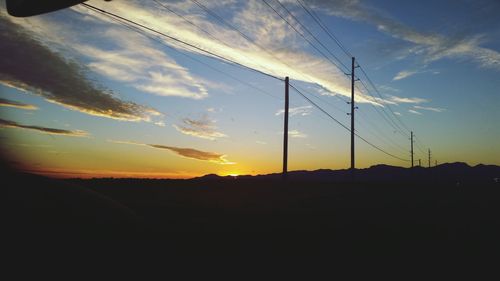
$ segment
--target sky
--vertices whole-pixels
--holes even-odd
[[[0,144],[2,157],[19,170],[57,177],[83,177],[189,178],[208,174],[231,175],[276,173],[282,170],[285,76],[290,78],[289,143],[288,170],[344,169],[350,167],[350,106],[352,57],[356,58],[355,116],[356,148],[356,168],[365,168],[379,164],[410,167],[410,130],[415,134],[415,164],[428,165],[428,149],[433,163],[459,162],[500,165],[500,20],[500,4],[497,0],[421,1],[316,0],[126,1],[89,1],[85,3],[147,27],[149,31],[119,21],[81,4],[42,15],[18,19],[7,14],[4,1],[0,0]],[[314,103],[303,98],[296,89]]]

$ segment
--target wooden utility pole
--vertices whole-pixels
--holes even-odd
[[[431,166],[431,152],[429,148],[428,150],[428,168],[432,167]]]
[[[414,165],[414,159],[413,144],[413,133],[411,130],[411,166],[413,169]]]
[[[354,97],[355,85],[355,57],[352,57],[351,79],[351,110],[350,114],[351,118],[351,167],[350,167],[353,171],[355,168],[355,123],[354,119],[355,103]]]
[[[288,127],[289,105],[289,77],[285,77],[285,99],[284,120],[284,129],[283,150],[283,172],[282,174],[283,180],[287,180],[287,172],[288,150]]]

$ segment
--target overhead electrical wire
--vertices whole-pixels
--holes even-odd
[[[361,119],[365,121],[365,122],[369,124],[370,125],[365,127],[368,128],[372,130],[376,133],[387,142],[391,144],[394,148],[398,148],[399,149],[405,153],[407,152],[407,147],[404,147],[400,145],[396,142],[394,141],[385,134],[380,129],[375,122],[372,122],[369,117],[365,115],[365,114],[361,109],[358,114],[358,118],[357,120]],[[363,124],[360,121],[359,124]]]
[[[271,5],[265,0],[261,0],[271,9],[284,21],[298,34],[312,47],[320,54],[325,58],[337,68],[343,72],[344,72],[340,66],[330,58],[322,51],[315,45],[302,33],[283,16]],[[192,0],[195,1],[197,0]]]
[[[207,67],[217,72],[227,76],[234,80],[246,85],[247,86],[256,90],[261,93],[271,97],[278,100],[283,100],[283,98],[275,96],[267,91],[264,90],[256,86],[237,77],[210,65],[190,55],[176,49],[176,48],[172,47],[153,35],[145,32],[138,27],[118,18],[113,17],[106,14],[102,14],[108,17],[112,20],[121,25],[148,38],[157,42],[163,45],[173,51]]]
[[[338,62],[345,68],[345,70],[349,71],[349,68],[334,54],[311,32],[305,25],[301,23],[301,22],[285,5],[280,2],[280,0],[276,0],[279,4],[295,21],[296,22],[321,46]]]
[[[229,48],[233,48],[230,46],[225,42],[221,40],[208,31],[202,27],[201,27],[186,17],[172,9],[165,4],[157,0],[153,0],[157,5],[178,17],[182,19],[189,24],[202,32],[211,38]],[[246,53],[242,55],[249,60],[252,60],[246,56]],[[261,68],[266,69],[266,67],[262,65],[258,64]],[[266,70],[270,72],[269,68]]]
[[[303,93],[292,84],[289,85],[300,95],[315,107],[334,121],[342,127],[351,133],[351,129],[350,129],[345,125],[339,121],[321,107],[315,103],[310,99]],[[407,159],[405,159],[397,156],[386,151],[370,142],[355,132],[354,134],[360,139],[369,145],[378,150],[394,158],[398,159],[402,161],[410,161]]]
[[[360,66],[359,68],[366,78],[369,83],[381,99],[384,100],[384,99],[376,86],[367,74],[363,67]],[[389,104],[387,104],[387,106],[389,110],[399,123],[409,132],[411,131],[402,121],[394,112]]]
[[[190,0],[194,3],[200,8],[219,22],[224,25],[228,27],[236,32],[248,42],[253,45],[257,47],[281,63],[285,65],[291,69],[295,68],[289,64],[285,61],[278,57],[266,48],[247,35],[238,28],[232,24],[227,21],[209,8],[202,4],[196,0]],[[300,75],[303,79],[308,82],[312,82],[303,75],[301,73]]]
[[[321,21],[314,11],[307,7],[307,4],[302,2],[301,0],[296,0],[299,4],[314,20],[325,32],[342,50],[347,56],[352,56],[350,52],[346,49],[340,41]],[[379,109],[375,108],[378,113],[381,114],[386,122],[397,131],[403,135],[408,136],[404,129],[409,132],[410,131],[408,128],[394,112],[391,107],[387,105],[388,109],[394,117],[388,114],[384,108],[382,108],[382,112],[386,115],[385,116],[381,113]],[[276,0],[282,8],[286,10],[289,15],[305,30],[324,48],[328,50],[323,43],[317,39],[317,37],[312,34],[307,27],[306,27],[278,0]],[[381,100],[385,100],[382,96],[375,85],[365,71],[358,62],[358,66],[359,66],[366,79],[375,91]],[[301,33],[299,32],[283,17],[265,0],[262,1],[269,7],[277,14],[300,35],[303,37]],[[369,94],[375,101],[377,100],[371,93],[371,92],[363,81],[359,79],[363,86]],[[340,61],[336,56],[333,57]],[[310,44],[309,40],[305,40]],[[341,64],[346,68],[346,65]],[[393,119],[397,120],[398,122],[394,121]],[[399,124],[403,125],[401,128]],[[375,107],[372,103],[371,105]]]
[[[395,131],[407,137],[409,137],[407,133],[390,117],[389,113],[387,113],[384,106],[383,105],[380,109],[371,103],[370,102],[371,105],[383,118]],[[371,92],[363,81],[364,80],[359,80],[359,81],[368,94],[375,100],[373,101],[377,101],[377,99]],[[356,86],[357,90],[361,92],[359,88]]]
[[[329,29],[322,21],[318,15],[314,12],[314,10],[309,7],[308,7],[307,3],[306,3],[301,0],[297,0],[297,1],[300,5],[313,19],[328,36],[340,47],[340,49],[350,58],[354,56],[345,48],[341,42]]]
[[[199,51],[207,55],[215,57],[225,62],[239,66],[277,80],[284,81],[284,79],[251,67],[244,65],[233,60],[214,53],[210,51],[204,49],[182,40],[141,24],[134,21],[104,10],[88,4],[86,3],[81,3],[81,5],[98,12],[104,14],[117,18],[134,25],[174,41],[190,47]]]
[[[219,59],[223,62],[228,64],[233,65],[255,72],[280,81],[284,81],[284,79],[251,67],[244,65],[233,60],[214,53],[192,44],[149,27],[134,21],[85,3],[82,3],[82,5],[101,14],[105,15],[138,32],[144,33],[142,34],[148,37],[148,33],[145,33],[144,30],[151,32],[159,36],[167,38],[174,41],[175,43],[187,46],[204,54],[210,58],[214,57]],[[291,87],[312,105],[322,112],[346,130],[350,132],[351,130],[339,121],[317,104],[310,99],[301,91],[295,86],[290,84]],[[277,98],[263,90],[233,76],[227,73],[221,71],[199,60],[198,60],[181,52],[180,53],[189,57],[190,58],[234,79],[275,98]],[[314,45],[301,33],[292,25],[265,0],[263,0],[267,5],[298,33],[301,34],[304,39],[338,68],[342,69],[332,61]],[[355,130],[355,135],[364,142],[376,149],[394,158],[404,161],[409,161],[388,152],[357,134]],[[366,78],[382,99],[383,99],[373,83],[369,78],[364,70],[362,70]],[[280,5],[305,29],[303,25],[293,16],[293,14],[277,0]],[[206,8],[196,0],[191,0],[194,2]],[[312,95],[321,101],[326,102],[318,97]],[[368,92],[370,92],[365,84],[364,86]],[[217,14],[212,15],[218,17],[222,20]],[[342,50],[347,54],[349,54],[346,50]],[[339,47],[342,46],[339,40]],[[240,34],[245,37],[247,35]],[[164,42],[160,40],[159,42]]]
[[[307,14],[309,14],[318,25],[339,47],[348,57],[352,57],[352,54],[344,46],[341,42],[329,29],[321,20],[317,14],[302,0],[296,0],[299,5],[305,10]],[[375,85],[365,71],[358,62],[358,66],[359,66],[366,79],[381,99],[381,100],[385,100],[382,96]],[[409,132],[411,131],[394,112],[388,104],[387,106],[389,110],[397,121]],[[392,122],[399,128],[399,132],[404,130],[395,122]],[[371,94],[371,91],[364,85],[367,91],[367,92]],[[400,132],[405,135],[407,133]],[[391,120],[393,119],[388,116]]]

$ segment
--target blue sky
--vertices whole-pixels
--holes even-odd
[[[3,57],[0,69],[0,111],[4,154],[21,168],[47,174],[176,177],[187,177],[210,173],[227,174],[254,174],[281,171],[283,82],[221,61],[172,40],[143,31],[139,34],[82,5],[31,18],[15,18],[7,15],[2,1],[1,21],[4,52],[13,53]],[[349,68],[353,54],[381,95],[372,88],[367,78],[357,68],[357,131],[360,136],[397,158],[388,155],[357,139],[357,166],[362,168],[381,163],[408,167],[409,151],[408,129],[414,131],[418,139],[415,159],[427,160],[427,148],[440,163],[460,161],[474,165],[479,163],[500,164],[499,125],[500,22],[496,18],[500,10],[498,1],[422,1],[403,4],[399,1],[323,1],[319,0],[191,1],[149,1],[90,1],[86,3],[137,22],[217,55],[279,78],[290,77],[291,82],[341,123],[349,126],[349,112],[350,81],[342,64]],[[349,164],[349,133],[291,90],[290,145],[290,169],[348,168]],[[317,24],[302,5],[310,9],[341,42],[349,54],[344,53]],[[226,22],[217,21],[209,12],[218,14]],[[299,33],[305,36],[315,47],[311,46]],[[316,39],[329,49],[323,49]]]

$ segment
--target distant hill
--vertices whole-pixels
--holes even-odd
[[[358,181],[359,182],[404,182],[408,181],[415,182],[454,182],[458,183],[463,182],[500,182],[500,166],[479,164],[474,167],[462,162],[456,162],[454,163],[445,163],[434,167],[428,168],[420,167],[406,168],[381,164],[372,166],[364,169],[357,169],[353,172],[347,169],[339,170],[322,169],[311,171],[300,170],[298,171],[290,171],[287,178],[292,181],[336,182]],[[280,172],[271,174],[253,176],[247,175],[238,176],[237,179],[272,180],[281,180],[282,176]],[[236,178],[232,176],[220,176],[213,174],[209,174],[204,176],[192,179],[196,181],[231,180]]]

